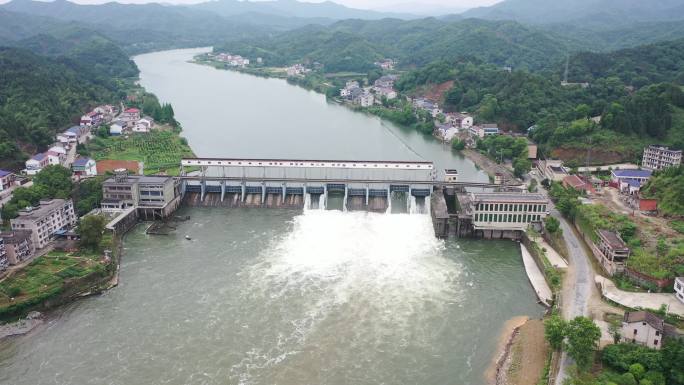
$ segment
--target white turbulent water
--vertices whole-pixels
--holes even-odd
[[[444,306],[457,300],[458,294],[454,289],[460,270],[456,263],[440,256],[445,244],[433,237],[430,219],[427,215],[394,215],[359,213],[342,213],[338,211],[310,210],[294,218],[292,230],[276,241],[261,254],[260,260],[242,273],[248,284],[241,294],[280,314],[293,314],[297,316],[280,320],[278,325],[265,325],[274,332],[266,332],[263,346],[256,347],[242,360],[231,368],[231,374],[241,383],[268,383],[279,378],[282,369],[288,373],[286,378],[280,378],[279,383],[330,383],[324,374],[348,369],[347,365],[358,365],[365,370],[358,373],[358,380],[370,381],[387,368],[376,367],[385,360],[377,360],[379,354],[388,356],[405,354],[407,350],[428,353],[431,349],[432,333],[424,328],[426,319],[441,311]],[[316,372],[316,377],[310,378],[307,369]],[[261,379],[262,373],[269,373],[268,379]],[[277,370],[286,360],[288,364]]]

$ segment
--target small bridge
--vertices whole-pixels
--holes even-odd
[[[461,189],[468,187],[496,188],[502,186],[486,183],[442,182],[436,180],[437,174],[433,162],[322,160],[199,158],[198,158],[186,158],[181,161],[180,178],[184,195],[191,194],[190,202],[199,205],[257,206],[276,207],[302,207],[310,201],[315,205],[325,205],[331,195],[340,196],[344,209],[358,210],[385,211],[393,195],[406,198],[408,208],[413,200],[422,202],[431,195],[435,186],[453,187]]]

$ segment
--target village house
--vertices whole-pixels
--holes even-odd
[[[473,126],[474,122],[473,117],[472,117],[463,113],[450,112],[445,114],[445,122],[453,125],[460,128],[464,129],[468,129]]]
[[[684,303],[684,277],[676,277],[675,280],[674,286],[675,294],[676,298],[681,302]]]
[[[114,106],[110,105],[102,105],[97,107],[93,110],[93,111],[98,113],[102,115],[104,120],[108,118],[106,117],[110,117],[116,114],[116,109]]]
[[[63,154],[59,152],[52,151],[48,151],[44,153],[48,160],[48,164],[51,165],[63,165],[66,161],[66,156]]]
[[[246,67],[251,62],[247,59],[239,55],[232,55],[228,53],[221,53],[216,55],[216,59],[229,65],[235,67]]]
[[[397,92],[392,89],[393,88],[381,87],[377,87],[378,86],[374,87],[375,94],[379,97],[384,97],[389,100],[391,100],[397,98]]]
[[[598,244],[592,245],[592,248],[602,266],[611,276],[617,273],[624,271],[625,262],[629,258],[630,250],[620,236],[615,232],[602,229],[597,230]]]
[[[31,230],[31,241],[34,249],[41,249],[48,245],[53,235],[57,231],[75,226],[78,218],[75,214],[72,200],[57,199],[47,200],[41,200],[37,207],[30,207],[19,211],[19,216],[10,220],[12,230]]]
[[[487,136],[495,135],[499,135],[499,130],[497,124],[484,124],[480,126],[471,126],[469,129],[471,134],[480,138],[483,138]]]
[[[3,191],[11,187],[14,182],[16,177],[15,174],[9,171],[3,170],[0,169],[0,191]]]
[[[435,118],[440,115],[443,111],[439,108],[438,104],[424,98],[418,98],[413,100],[413,106],[417,109],[421,109],[429,112],[433,118]]]
[[[384,59],[382,60],[373,64],[378,67],[379,67],[384,70],[393,70],[397,62],[393,59]]]
[[[34,154],[30,159],[25,162],[26,169],[24,171],[26,175],[34,175],[41,171],[45,167],[49,164],[49,160],[48,156],[44,153]]]
[[[588,195],[592,195],[596,193],[592,184],[584,180],[576,175],[569,175],[564,177],[562,181],[562,185],[566,188],[572,188],[579,191],[584,191]]]
[[[448,142],[452,141],[453,138],[458,134],[459,130],[458,128],[453,126],[450,124],[442,124],[437,127],[437,133],[439,137]]]
[[[58,153],[63,156],[66,157],[67,155],[67,150],[60,144],[56,144],[49,148],[48,151]]]
[[[127,125],[132,126],[132,124],[140,119],[140,110],[137,108],[132,107],[134,108],[129,108],[125,110],[121,116],[121,120],[127,123]]]
[[[72,165],[72,169],[75,176],[93,176],[97,175],[97,170],[96,163],[93,159],[86,157],[78,157]]]
[[[682,161],[682,150],[674,150],[662,145],[650,145],[643,150],[642,166],[648,169],[654,170],[658,170],[670,167],[675,167],[680,165]]]
[[[295,64],[295,65],[288,67],[286,71],[288,77],[299,76],[311,72],[311,69],[305,67],[304,65],[300,64]]]
[[[394,84],[398,77],[397,75],[385,75],[375,80],[374,85],[375,87],[384,88],[390,88],[390,89],[394,87]]]
[[[110,135],[114,136],[121,135],[127,127],[127,124],[120,120],[118,120],[110,124],[110,129],[109,131]]]
[[[80,125],[82,126],[91,127],[95,127],[100,125],[103,119],[103,114],[99,112],[95,111],[92,111],[82,116],[80,120]]]
[[[0,232],[0,241],[4,243],[4,245],[7,261],[9,265],[15,265],[28,259],[32,256],[34,251],[32,242],[31,241],[31,230],[12,230],[14,231]]]
[[[364,91],[357,100],[361,107],[371,107],[373,106],[375,102],[375,98],[373,94],[367,91]]]
[[[132,132],[137,133],[145,133],[150,132],[154,125],[154,121],[151,117],[147,116],[146,116],[137,121],[134,127],[133,126]]]
[[[345,86],[340,92],[340,96],[352,100],[361,92],[360,86],[358,81],[347,81]]]
[[[671,325],[665,323],[663,319],[652,313],[645,311],[637,311],[635,312],[626,312],[623,317],[621,333],[623,341],[634,343],[645,346],[649,348],[658,350],[662,348],[664,338],[673,337],[677,335],[676,329]]]
[[[634,194],[638,193],[642,185],[651,177],[652,171],[650,170],[613,170],[611,173],[611,181],[615,187],[617,187],[622,193]]]

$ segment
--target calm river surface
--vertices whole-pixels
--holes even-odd
[[[61,384],[197,384],[362,385],[366,384],[481,385],[504,322],[513,316],[542,314],[523,269],[516,243],[500,241],[441,241],[434,238],[429,215],[345,213],[334,211],[233,210],[196,208],[182,210],[192,218],[170,236],[147,236],[140,225],[126,237],[120,286],[102,295],[77,302],[52,313],[46,326],[29,335],[0,342],[0,383],[16,385]],[[172,105],[197,156],[393,160],[429,159],[444,167],[457,167],[463,179],[486,180],[486,176],[433,139],[326,102],[323,96],[289,85],[281,80],[263,79],[187,63],[195,50],[177,50],[136,56],[144,87]]]

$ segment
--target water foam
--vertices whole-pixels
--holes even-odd
[[[291,231],[273,242],[258,262],[247,270],[250,286],[246,295],[257,296],[276,314],[279,321],[278,333],[265,338],[265,345],[253,348],[231,372],[238,375],[241,383],[263,383],[251,377],[275,372],[284,361],[290,366],[314,366],[323,371],[331,365],[373,365],[378,354],[395,355],[413,349],[430,349],[432,332],[424,329],[426,318],[440,314],[441,309],[458,301],[459,265],[443,256],[444,243],[434,237],[430,215],[388,214],[318,210],[306,210],[303,214],[294,218]],[[303,375],[297,380],[307,381],[312,379]],[[387,369],[374,367],[378,372]]]

